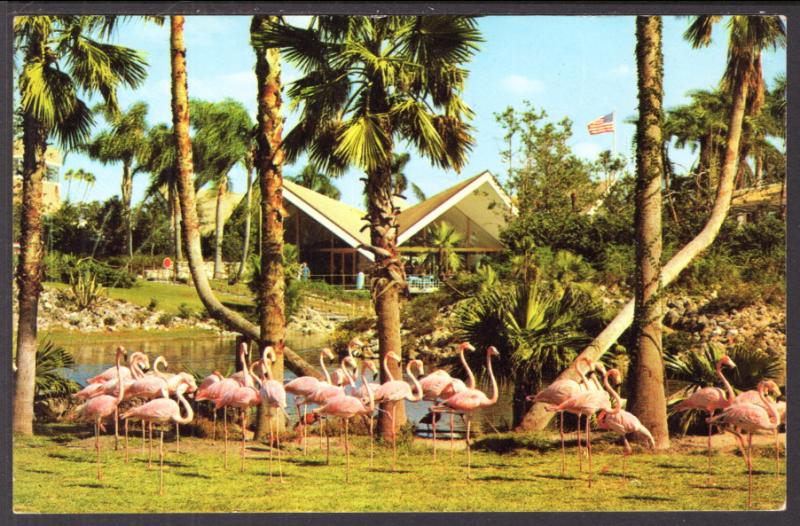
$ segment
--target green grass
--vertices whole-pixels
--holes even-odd
[[[109,298],[124,300],[143,307],[147,307],[153,297],[157,300],[157,310],[177,315],[181,304],[185,304],[196,313],[206,311],[193,286],[160,282],[154,282],[139,280],[132,288],[104,288]],[[252,302],[237,295],[222,293],[217,293],[218,298],[224,303],[234,308],[246,308],[252,306]],[[44,286],[60,289],[68,289],[70,285],[54,282],[46,282]]]
[[[14,439],[14,511],[54,513],[128,512],[397,511],[567,511],[656,510],[740,510],[745,508],[747,475],[741,458],[727,453],[715,456],[715,478],[708,484],[704,451],[650,454],[638,452],[628,460],[629,482],[622,481],[620,446],[599,436],[593,441],[594,485],[588,489],[585,473],[579,473],[574,449],[568,450],[567,477],[560,478],[560,453],[557,448],[544,454],[522,448],[503,454],[473,450],[472,480],[466,479],[466,451],[456,451],[453,461],[445,441],[440,445],[438,462],[434,463],[429,450],[420,445],[400,447],[397,473],[390,472],[391,448],[378,446],[373,468],[369,469],[368,440],[364,437],[353,438],[351,484],[345,484],[344,456],[338,446],[332,449],[331,464],[326,466],[316,438],[311,439],[307,458],[293,444],[285,454],[283,482],[268,477],[268,449],[262,444],[248,443],[246,472],[239,472],[239,442],[234,431],[229,446],[229,469],[224,471],[221,439],[214,445],[207,439],[182,438],[180,455],[168,435],[164,481],[166,492],[159,498],[157,462],[149,472],[137,438],[131,438],[131,461],[125,464],[123,450],[114,453],[112,436],[102,436],[103,481],[97,481],[92,434],[87,426],[77,432],[68,426],[51,426],[46,430],[52,435]],[[771,458],[755,454],[754,503],[756,509],[781,509],[786,497],[785,474],[774,475]]]
[[[64,329],[40,331],[39,336],[41,340],[49,340],[58,345],[68,345],[82,342],[89,344],[115,343],[120,341],[131,342],[151,342],[169,340],[186,340],[217,336],[219,331],[196,328],[168,328],[160,327],[155,330],[132,329],[128,330],[117,330],[113,332],[98,332],[86,333]]]

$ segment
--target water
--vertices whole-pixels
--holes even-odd
[[[76,366],[66,371],[67,376],[84,385],[87,379],[98,374],[112,366],[116,347],[122,344],[129,352],[140,351],[146,353],[152,361],[161,354],[168,362],[167,371],[173,372],[190,369],[206,376],[216,369],[225,374],[233,369],[235,350],[235,338],[222,338],[214,336],[203,336],[194,338],[161,339],[150,341],[120,339],[113,342],[92,342],[89,336],[85,342],[75,342],[62,345],[75,356]],[[501,389],[500,398],[497,404],[476,414],[472,421],[483,424],[484,432],[491,432],[493,426],[498,429],[505,429],[511,421],[511,394],[509,389]],[[314,365],[318,363],[319,349],[329,343],[326,337],[309,336],[289,338],[286,345]],[[427,413],[431,403],[426,401],[406,404],[407,417],[416,423]],[[287,396],[290,414],[294,418],[294,402],[292,394]],[[296,376],[287,369],[284,376],[287,382]],[[449,416],[440,422],[440,428],[449,427]],[[456,418],[457,429],[462,430],[460,419]],[[486,392],[490,392],[490,386],[481,386]],[[428,429],[423,425],[420,430]]]

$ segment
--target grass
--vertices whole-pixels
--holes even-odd
[[[77,331],[72,331],[64,329],[42,331],[38,334],[42,340],[48,339],[57,345],[68,345],[82,342],[89,344],[115,343],[120,341],[131,342],[146,342],[184,340],[216,336],[220,333],[215,330],[192,328],[170,328],[160,327],[154,330],[133,329],[127,330],[116,330],[112,332],[100,332],[84,333]]]
[[[181,438],[181,453],[177,455],[170,435],[165,443],[165,494],[159,498],[157,462],[149,472],[137,438],[131,438],[131,462],[125,464],[123,450],[114,453],[112,436],[102,436],[103,481],[97,481],[92,436],[89,427],[73,428],[64,425],[47,427],[48,436],[14,439],[13,500],[16,512],[74,513],[99,512],[134,512],[393,511],[568,511],[655,510],[740,510],[745,508],[747,475],[742,458],[729,454],[716,455],[714,480],[707,482],[705,457],[702,452],[662,453],[637,453],[628,459],[629,482],[622,480],[619,443],[600,436],[593,442],[594,484],[588,489],[585,473],[578,472],[574,449],[568,450],[567,477],[560,477],[560,451],[556,448],[544,453],[519,448],[503,454],[473,450],[472,481],[466,478],[464,450],[456,451],[453,461],[445,441],[440,445],[438,462],[434,463],[429,449],[419,444],[400,447],[397,473],[390,472],[391,448],[377,446],[374,468],[369,469],[368,440],[361,436],[353,438],[351,483],[345,484],[344,454],[334,445],[330,465],[326,465],[316,438],[311,439],[307,458],[292,444],[284,457],[284,482],[268,478],[268,450],[264,444],[248,442],[246,472],[239,472],[239,442],[234,431],[229,446],[229,470],[223,468],[221,439],[214,446],[209,439]],[[781,509],[787,495],[784,468],[778,477],[772,471],[772,460],[755,454],[753,507],[757,509]]]
[[[139,280],[132,288],[118,288],[108,287],[104,289],[109,298],[124,300],[146,308],[154,297],[158,301],[156,309],[171,314],[179,314],[180,305],[184,304],[196,313],[206,311],[193,286],[161,282],[154,282]],[[220,300],[227,305],[238,310],[252,307],[252,301],[237,295],[218,292],[217,295]],[[60,289],[68,289],[69,285],[56,282],[46,282],[44,286]]]

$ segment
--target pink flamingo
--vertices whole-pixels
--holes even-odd
[[[132,377],[132,373],[130,368],[122,365],[118,374],[115,366],[112,366],[96,376],[87,379],[87,384],[93,384],[98,383],[102,384],[111,380],[115,380],[119,378],[127,379]],[[144,354],[140,352],[133,352],[129,359],[131,363],[136,358]],[[124,347],[120,345],[117,349],[122,351],[124,353],[126,352]]]
[[[295,403],[297,411],[298,420],[302,425],[302,435],[303,453],[305,457],[307,451],[306,444],[306,440],[307,436],[305,423],[308,403],[307,399],[320,387],[321,381],[317,378],[313,376],[302,376],[294,379],[287,383],[284,387],[286,392],[295,396]],[[327,383],[331,385],[331,379],[324,362],[325,358],[334,359],[334,353],[328,348],[323,348],[320,352],[319,360],[321,368],[325,375]],[[300,406],[303,405],[303,415],[300,414]]]
[[[469,388],[446,399],[442,403],[431,408],[434,412],[448,409],[463,413],[466,421],[466,435],[467,455],[468,463],[467,468],[468,478],[471,478],[471,453],[470,436],[471,414],[476,410],[494,405],[497,401],[499,397],[499,391],[497,382],[492,370],[492,357],[499,356],[499,351],[493,346],[488,346],[486,354],[487,368],[492,384],[492,397],[490,398],[480,390],[473,388]]]
[[[286,392],[283,384],[273,378],[272,365],[276,360],[276,355],[272,346],[266,346],[262,352],[260,386],[260,399],[270,407],[281,410],[288,417],[286,410]],[[271,418],[269,423],[270,443],[270,480],[272,480],[273,438],[277,444],[278,454],[279,480],[283,483],[281,459],[282,455],[280,447],[280,433],[277,418]],[[275,425],[275,430],[273,435],[273,421]],[[263,377],[266,370],[267,378]]]
[[[306,398],[307,402],[319,405],[323,405],[328,400],[337,396],[346,394],[344,387],[340,386],[332,385],[327,382],[320,381],[320,384],[316,391]],[[355,359],[349,356],[345,356],[340,363],[341,368],[346,369],[347,367],[358,368]],[[327,426],[327,417],[326,420],[325,432],[326,450],[326,464],[330,464],[330,444]],[[348,373],[347,377],[350,382],[350,387],[355,387],[351,377]],[[320,448],[322,441],[322,437],[320,434]],[[322,430],[322,425],[319,426]]]
[[[743,392],[735,397],[733,404],[748,403],[762,405],[757,389]],[[776,399],[781,396],[781,391],[777,384],[772,380],[762,380],[759,384],[764,384],[764,390],[772,393]],[[775,447],[775,473],[778,474],[780,470],[779,465],[780,452],[779,443],[778,426],[776,426],[774,431]],[[782,421],[785,414],[785,402],[775,402],[767,398],[768,402],[774,406]]]
[[[733,404],[722,410],[720,414],[708,418],[707,422],[729,426],[736,437],[743,454],[745,453],[742,432],[748,433],[748,442],[746,454],[748,469],[748,509],[752,504],[752,437],[753,433],[764,430],[773,431],[780,425],[780,416],[775,407],[765,396],[766,384],[762,381],[758,387],[758,393],[761,404],[743,403]]]
[[[159,495],[163,495],[163,476],[164,454],[163,444],[164,438],[164,431],[163,424],[173,421],[176,425],[190,423],[194,417],[194,413],[192,407],[183,395],[192,387],[188,382],[183,381],[178,386],[175,393],[180,403],[186,411],[186,416],[182,418],[179,403],[169,398],[166,386],[163,386],[162,397],[153,399],[142,405],[133,408],[123,413],[122,418],[126,420],[133,418],[148,422],[152,428],[153,423],[160,424],[159,457],[160,461],[159,474]]]
[[[451,383],[442,393],[441,398],[446,399],[458,393],[471,389],[475,389],[476,383],[474,374],[465,358],[465,349],[474,350],[476,349],[470,344],[461,343],[458,348],[460,359],[468,378],[467,383],[457,378],[453,378]],[[455,443],[454,419],[456,412],[448,410],[441,410],[442,414],[446,412],[450,414],[450,452],[451,460],[454,456],[454,441]],[[461,417],[463,423],[464,419],[462,413]]]
[[[616,404],[612,411],[602,410],[597,416],[598,429],[609,430],[622,437],[624,445],[623,460],[623,477],[626,481],[626,458],[632,453],[632,449],[627,439],[627,434],[633,434],[644,439],[650,449],[654,449],[655,443],[653,436],[635,415],[622,409],[620,394],[608,383],[609,378],[613,379],[615,384],[619,385],[621,381],[621,372],[615,368],[610,370],[604,380],[605,387],[612,396]]]
[[[593,478],[590,433],[590,424],[591,416],[602,410],[610,411],[613,410],[608,392],[595,390],[587,390],[579,393],[567,399],[560,404],[547,406],[545,410],[552,411],[565,411],[580,415],[586,416],[586,441],[588,453],[589,467],[588,483],[591,488]],[[604,383],[608,374],[605,370],[602,364],[595,364],[595,368],[603,371]]]
[[[196,381],[193,375],[185,372],[169,373],[163,371],[159,371],[157,367],[158,363],[163,363],[166,368],[167,361],[163,359],[159,362],[157,359],[153,365],[153,371],[155,375],[159,376],[166,381],[169,394],[171,395],[175,394],[177,387],[184,382],[188,385],[186,393],[194,393],[197,389]],[[176,422],[176,453],[180,453],[180,427]]]
[[[214,385],[224,380],[224,376],[220,372],[216,370],[202,380],[195,394],[195,402],[198,402],[197,398],[202,396],[201,400],[207,400],[206,396],[209,389]],[[217,412],[212,410],[213,414],[212,445],[215,443],[216,433],[216,428]]]
[[[97,457],[97,476],[98,480],[102,479],[100,450],[99,431],[102,426],[102,419],[114,414],[123,399],[125,387],[122,381],[117,397],[105,394],[100,395],[90,399],[78,409],[78,418],[85,421],[93,421],[95,426],[95,446]],[[121,346],[116,349],[116,365],[118,373],[121,369],[120,364],[125,350]]]
[[[231,376],[213,384],[206,388],[202,395],[199,394],[194,397],[196,401],[208,400],[214,402],[215,406],[214,408],[215,414],[218,409],[217,402],[223,398],[230,392],[242,386],[232,374]],[[227,421],[227,406],[224,406],[224,465],[226,470],[228,465],[228,444]],[[247,349],[246,345],[241,345],[239,351],[239,357],[240,363],[246,365],[246,355]],[[242,378],[242,381],[250,377],[236,373],[238,378]],[[245,366],[242,371],[246,370]]]
[[[367,394],[367,402],[365,403],[360,397],[349,395],[342,395],[330,399],[324,404],[313,411],[316,414],[340,417],[344,420],[344,425],[346,465],[346,483],[349,483],[350,466],[349,455],[349,419],[358,415],[370,416],[370,434],[371,442],[373,437],[372,428],[372,416],[375,410],[375,400],[371,386],[366,380],[365,369],[369,368],[374,373],[376,372],[372,362],[362,360],[361,375],[362,381],[366,388]],[[343,370],[352,384],[352,379],[345,367]],[[413,360],[412,363],[419,363],[420,372],[422,367],[420,360]]]
[[[384,368],[389,380],[381,385],[373,394],[375,402],[392,402],[391,418],[392,422],[392,436],[393,456],[392,471],[396,471],[396,460],[397,456],[396,447],[396,407],[398,402],[405,400],[416,402],[420,401],[423,395],[423,391],[417,379],[412,372],[411,367],[416,366],[420,375],[424,374],[424,368],[423,363],[419,360],[413,360],[409,361],[406,367],[406,371],[416,388],[416,394],[412,391],[412,387],[406,382],[402,380],[395,380],[388,366],[388,359],[390,358],[400,363],[401,359],[395,352],[390,352],[385,355],[383,363]]]
[[[465,388],[460,380],[461,384],[454,387],[454,379],[448,372],[441,369],[438,369],[419,380],[423,393],[423,400],[431,401],[435,403],[442,399],[446,399],[456,393],[456,389]],[[431,423],[433,438],[433,457],[436,461],[436,435],[438,419],[431,416]],[[463,356],[464,350],[474,351],[475,349],[469,342],[462,342],[458,348],[464,363]],[[451,424],[453,416],[451,413]],[[451,441],[452,439],[452,429],[451,431]]]
[[[240,386],[224,391],[215,403],[215,410],[224,407],[230,407],[239,409],[241,413],[241,429],[242,435],[240,457],[241,455],[241,462],[240,471],[244,472],[245,454],[245,439],[247,410],[251,407],[257,406],[261,404],[261,397],[259,391],[255,385],[254,377],[246,361],[246,354],[242,351],[240,351],[244,371],[248,373],[244,377],[246,384],[245,386]],[[225,431],[227,446],[227,425]]]
[[[374,382],[368,382],[366,379],[365,368],[371,371],[373,379],[377,376],[377,370],[373,362],[369,360],[362,360],[360,365],[361,369],[361,386],[357,394],[363,404],[368,404],[371,396],[374,402],[374,391],[379,388],[381,384]],[[370,439],[370,467],[373,467],[374,455],[374,408],[368,415],[368,420]]]
[[[333,372],[330,383],[334,385],[341,386],[347,384],[352,377],[342,366]],[[347,344],[346,348],[348,355],[351,359],[354,359],[353,350],[364,346],[365,344],[357,338],[353,338]]]
[[[581,371],[580,364],[584,363],[588,364],[589,369],[593,368],[593,361],[586,357],[582,357],[576,364],[576,369],[579,375],[579,380],[565,379],[557,380],[535,395],[526,397],[527,401],[540,402],[557,405],[584,390],[588,390],[587,377],[585,372]],[[561,476],[565,476],[566,455],[565,450],[564,423],[564,411],[560,411],[560,432],[562,456],[562,465]],[[582,463],[582,456],[580,450],[580,422],[578,422],[577,432],[579,457]]]
[[[675,411],[696,410],[704,411],[708,413],[709,417],[713,417],[715,412],[719,409],[724,409],[730,406],[733,402],[735,398],[735,394],[730,384],[722,372],[722,366],[737,367],[728,355],[724,355],[716,362],[716,373],[723,383],[725,390],[715,387],[705,387],[697,390],[677,405]],[[708,424],[708,440],[707,444],[708,452],[708,474],[711,478],[712,470],[712,423],[707,420]]]

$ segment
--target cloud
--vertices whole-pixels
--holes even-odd
[[[582,157],[587,160],[594,161],[603,149],[595,143],[591,142],[582,142],[575,144],[572,148],[573,152],[580,157]]]
[[[536,93],[544,92],[544,83],[540,80],[528,78],[522,75],[514,74],[510,74],[503,78],[501,82],[505,89],[513,93],[525,95]]]
[[[633,75],[633,69],[627,64],[620,64],[614,68],[609,72],[611,76],[620,77],[627,77]]]

